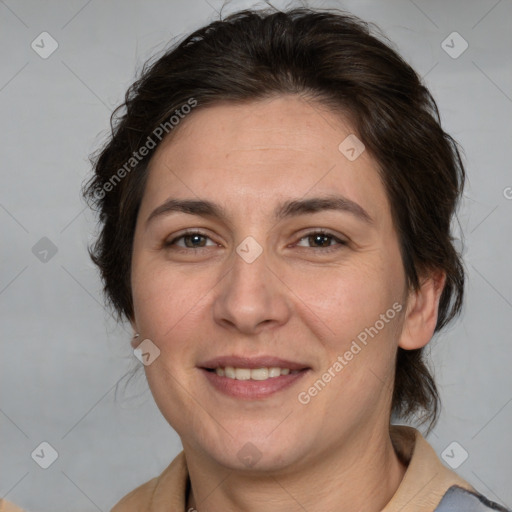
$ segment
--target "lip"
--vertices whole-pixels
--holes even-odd
[[[206,361],[197,366],[214,389],[230,397],[245,400],[254,400],[263,399],[288,388],[305,376],[312,369],[307,364],[267,355],[263,355],[255,357],[235,356],[221,356]],[[213,370],[219,367],[223,368],[227,366],[237,368],[254,369],[275,367],[286,368],[299,373],[278,376],[261,381],[253,380],[237,380],[219,376]]]
[[[289,368],[291,370],[305,370],[310,368],[307,364],[275,357],[264,355],[256,357],[232,356],[221,356],[204,362],[199,364],[198,367],[206,370],[229,366],[237,368],[254,369],[269,367]],[[280,378],[279,376],[274,379]]]

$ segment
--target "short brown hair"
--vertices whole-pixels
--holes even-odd
[[[101,272],[106,296],[119,317],[134,318],[130,278],[131,255],[134,229],[146,179],[148,163],[158,144],[147,151],[144,158],[132,160],[155,132],[193,98],[198,108],[221,102],[247,102],[282,94],[299,94],[344,113],[376,162],[390,203],[394,225],[398,233],[403,263],[409,289],[418,289],[421,276],[440,270],[446,274],[446,283],[440,300],[436,333],[461,310],[464,287],[464,272],[460,257],[452,243],[450,225],[463,189],[465,173],[456,142],[442,129],[436,103],[418,75],[380,35],[374,35],[368,24],[351,15],[335,10],[316,10],[301,8],[283,12],[272,10],[244,10],[197,30],[151,63],[146,63],[139,78],[127,91],[124,103],[112,114],[110,139],[93,159],[94,173],[83,193],[100,212],[101,231],[89,253]],[[405,419],[418,412],[433,425],[437,419],[439,398],[435,383],[425,363],[422,349],[408,351],[398,348],[392,407],[394,415]]]

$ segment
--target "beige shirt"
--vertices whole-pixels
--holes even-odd
[[[23,509],[22,509],[11,503],[3,499],[0,499],[0,512],[24,512]]]
[[[401,426],[391,426],[390,431],[392,441],[398,455],[408,466],[403,479],[395,494],[382,512],[433,512],[447,490],[454,485],[475,492],[474,488],[455,473],[443,465],[432,448],[419,432],[411,427]],[[186,512],[186,495],[188,474],[185,455],[182,451],[160,475],[140,486],[128,494],[115,505],[111,512],[138,512],[142,511],[155,512]]]

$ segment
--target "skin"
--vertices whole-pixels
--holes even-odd
[[[241,105],[220,104],[191,113],[153,155],[135,232],[132,264],[133,328],[160,348],[160,356],[145,369],[149,386],[161,412],[183,441],[192,487],[187,506],[201,511],[298,511],[380,511],[393,496],[406,469],[396,456],[388,434],[396,348],[414,349],[426,345],[433,335],[444,275],[425,276],[419,291],[408,291],[396,231],[376,163],[365,150],[355,161],[349,161],[337,148],[352,130],[347,121],[315,102],[291,94]],[[247,356],[270,355],[304,363],[311,368],[298,383],[262,400],[242,400],[222,395],[211,386],[197,365],[214,357],[234,354]],[[396,302],[404,307],[307,405],[299,403],[297,394],[308,389],[344,353],[359,333],[376,322]],[[364,208],[374,221],[367,223],[347,211],[328,210],[276,220],[271,213],[284,200],[344,195]],[[147,220],[153,210],[170,198],[211,200],[225,208],[226,217],[216,218],[177,212]],[[253,236],[264,252],[249,264],[235,250],[247,236]],[[262,456],[253,467],[246,466],[236,454],[250,441]],[[208,237],[186,241],[199,248],[187,248],[184,238],[174,241],[186,229],[200,229]],[[321,228],[336,237],[312,241],[306,236]],[[322,241],[334,249],[327,253]]]

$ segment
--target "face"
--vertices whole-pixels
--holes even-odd
[[[228,467],[243,469],[257,462],[254,468],[265,470],[306,465],[316,458],[388,426],[396,350],[403,325],[405,277],[388,201],[374,161],[365,150],[359,156],[341,143],[353,132],[346,121],[320,105],[295,96],[286,96],[240,105],[224,104],[198,110],[185,119],[170,139],[163,142],[152,159],[135,231],[132,267],[135,330],[159,348],[160,354],[145,370],[151,391],[163,415],[180,436],[185,449]]]

